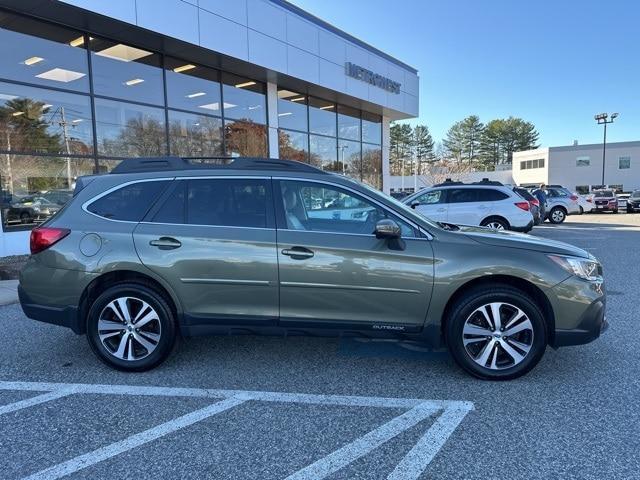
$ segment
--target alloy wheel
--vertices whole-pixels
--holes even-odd
[[[161,336],[161,324],[158,314],[147,302],[135,297],[119,297],[107,304],[100,314],[98,321],[98,334],[102,345],[109,354],[121,360],[132,361],[143,359],[152,353],[159,344]]]
[[[466,352],[477,365],[494,370],[500,370],[513,367],[521,363],[528,355],[532,347],[534,338],[533,326],[529,317],[519,308],[508,303],[494,302],[482,306],[473,311],[466,320],[463,328],[462,337],[464,347]]]
[[[504,227],[502,223],[495,221],[491,221],[493,222],[488,222],[486,225],[487,227],[498,230],[504,230]]]

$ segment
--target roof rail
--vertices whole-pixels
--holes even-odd
[[[450,178],[447,178],[444,182],[437,184],[433,185],[433,187],[449,186],[456,185],[479,185],[500,186],[504,186],[504,184],[500,182],[496,181],[492,181],[487,178],[483,178],[481,181],[475,182],[466,183],[461,181],[454,181]]]
[[[483,178],[481,181],[471,183],[474,185],[483,185],[500,186],[504,186],[504,184],[498,181],[492,181],[487,178]]]
[[[253,157],[208,157],[202,158],[165,156],[167,157],[152,157],[130,158],[122,161],[109,173],[114,174],[149,172],[194,170],[201,169],[220,169],[225,168],[229,169],[250,170],[291,170],[312,173],[328,173],[311,165],[296,161]]]
[[[454,181],[450,178],[446,178],[445,181],[438,184],[433,185],[433,187],[447,186],[454,185],[463,185],[464,183],[460,181]]]

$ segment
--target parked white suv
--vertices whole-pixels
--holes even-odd
[[[435,221],[463,225],[471,225],[486,226],[497,229],[505,229],[524,232],[528,232],[533,226],[533,217],[529,209],[529,202],[520,196],[509,187],[505,186],[498,182],[485,181],[467,184],[448,181],[441,184],[421,190],[403,199],[402,202],[410,206],[423,215]]]

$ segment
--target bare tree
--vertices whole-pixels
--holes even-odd
[[[418,188],[438,184],[450,179],[454,181],[467,181],[472,171],[473,173],[473,166],[466,162],[461,162],[453,160],[439,160],[425,165],[424,172],[418,179],[421,184]]]

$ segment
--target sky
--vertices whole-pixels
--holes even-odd
[[[540,146],[571,145],[575,139],[581,144],[602,142],[603,128],[594,121],[594,115],[601,112],[619,112],[619,116],[607,131],[607,142],[640,140],[640,1],[629,0],[290,0],[296,5],[417,69],[420,77],[420,117],[408,123],[427,125],[436,141],[442,140],[451,124],[475,113],[485,123],[492,119],[516,116],[534,123],[540,134]]]

